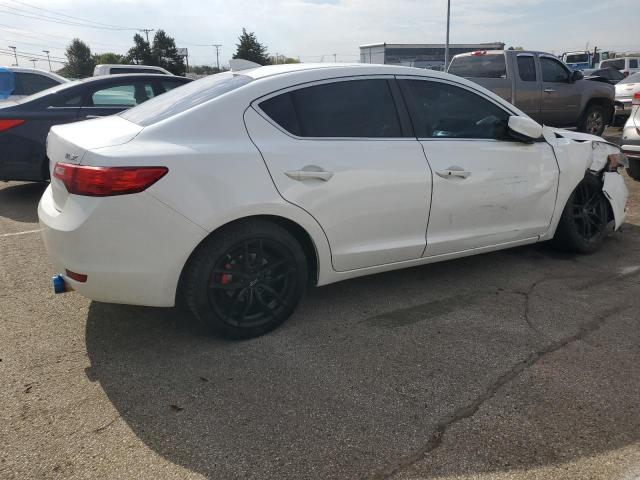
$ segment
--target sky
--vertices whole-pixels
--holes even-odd
[[[330,61],[353,62],[359,61],[359,46],[372,43],[444,43],[446,23],[446,0],[126,0],[0,0],[0,66],[14,63],[7,47],[15,46],[18,53],[30,58],[45,57],[43,50],[50,50],[54,70],[62,66],[65,47],[75,36],[88,43],[94,53],[112,52],[125,53],[132,44],[133,35],[140,29],[163,29],[176,40],[177,47],[188,47],[190,65],[216,65],[214,44],[220,44],[220,64],[227,64],[243,27],[255,33],[259,41],[267,46],[271,54],[279,53],[308,62]],[[559,54],[565,51],[597,47],[606,50],[640,50],[640,0],[451,0],[451,43],[503,42],[508,46],[517,46]],[[45,59],[34,62],[37,68],[49,68]],[[21,66],[33,66],[27,58],[18,58]]]

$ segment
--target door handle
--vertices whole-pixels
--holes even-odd
[[[436,171],[436,174],[443,178],[460,178],[464,179],[470,176],[472,172],[464,170],[459,167],[450,167],[444,170]]]
[[[88,119],[101,118],[101,116],[99,115],[86,115],[85,118]]]
[[[549,88],[545,88],[544,91],[546,93],[553,93],[557,91],[554,89]]]
[[[318,179],[324,181],[328,181],[333,177],[333,173],[320,169],[310,169],[313,168],[318,168],[316,167],[303,167],[303,170],[289,171],[285,172],[285,175],[294,180],[303,181],[309,179]]]

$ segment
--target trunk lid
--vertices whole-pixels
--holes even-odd
[[[117,116],[111,116],[98,119],[94,119],[71,124],[61,125],[52,127],[47,138],[47,155],[49,162],[53,198],[56,209],[61,211],[65,204],[69,194],[63,182],[54,177],[54,168],[57,162],[76,164],[82,164],[85,153],[90,150],[127,143],[137,136],[143,128]]]

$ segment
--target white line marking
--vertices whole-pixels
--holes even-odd
[[[0,238],[15,236],[28,234],[40,232],[42,230],[38,229],[37,230],[33,230],[18,232],[12,233],[0,234]]]

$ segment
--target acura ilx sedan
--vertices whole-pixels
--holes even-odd
[[[478,85],[446,73],[386,65],[302,64],[248,68],[205,78],[148,101],[117,116],[53,127],[47,141],[52,180],[38,206],[45,247],[60,275],[53,278],[56,291],[75,290],[96,301],[167,307],[184,302],[205,325],[226,336],[237,338],[256,336],[275,328],[293,313],[307,285],[323,285],[355,277],[553,239],[560,247],[584,253],[594,252],[624,220],[627,191],[619,169],[627,163],[619,148],[596,136],[542,127],[512,105]]]

